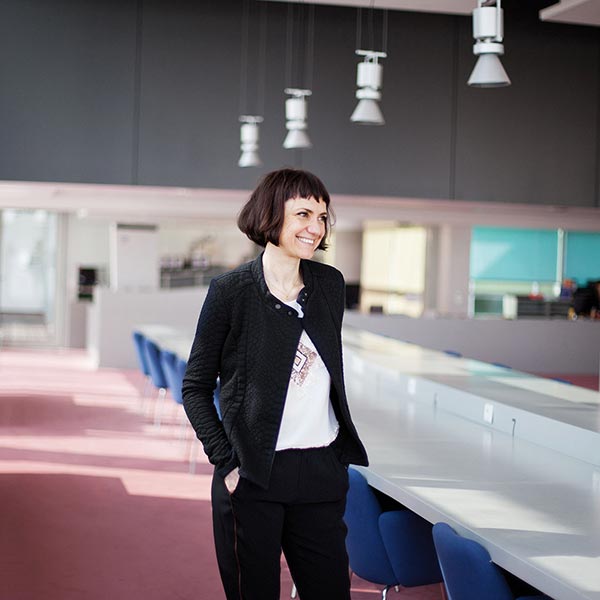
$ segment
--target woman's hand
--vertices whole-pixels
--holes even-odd
[[[229,494],[232,494],[236,489],[239,482],[240,477],[239,472],[239,467],[237,467],[234,469],[224,477],[224,481]]]

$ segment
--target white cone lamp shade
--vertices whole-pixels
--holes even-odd
[[[350,118],[351,121],[359,124],[372,125],[383,125],[385,122],[383,115],[378,103],[381,98],[381,94],[380,90],[382,86],[383,66],[376,61],[381,57],[386,57],[386,53],[358,50],[355,53],[365,56],[365,60],[357,65],[357,86],[356,97],[359,101]]]
[[[510,85],[511,82],[500,60],[496,54],[481,54],[478,59],[469,79],[467,84],[473,87],[501,87]]]
[[[479,7],[473,11],[473,36],[475,40],[473,51],[478,58],[467,85],[484,88],[509,86],[511,82],[499,58],[504,54],[503,37],[503,12],[500,5],[500,0],[497,0],[497,6],[482,6],[483,0],[479,0]]]
[[[262,162],[258,154],[259,144],[259,128],[258,124],[262,121],[262,117],[244,116],[240,117],[242,123],[240,131],[241,149],[241,155],[237,165],[240,167],[258,167],[262,166]]]
[[[289,130],[283,143],[283,147],[287,149],[308,149],[313,147],[306,131],[293,129]]]
[[[382,112],[377,101],[370,99],[360,99],[350,118],[354,122],[361,124],[383,125],[385,122]]]
[[[304,90],[286,90],[286,93],[292,93],[293,97],[287,99],[285,104],[286,116],[286,126],[288,132],[282,146],[287,149],[307,149],[313,147],[307,133],[307,104],[305,96],[310,94],[310,91]]]

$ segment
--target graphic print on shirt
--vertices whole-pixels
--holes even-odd
[[[312,350],[301,342],[299,342],[291,374],[291,380],[298,386],[302,386],[318,354]]]

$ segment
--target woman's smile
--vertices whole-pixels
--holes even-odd
[[[298,197],[287,200],[285,204],[285,214],[278,245],[279,249],[289,256],[296,258],[310,259],[323,238],[325,234],[328,214],[326,203],[322,199],[317,200],[313,197],[305,198]]]

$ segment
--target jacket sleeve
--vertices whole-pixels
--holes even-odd
[[[216,466],[218,473],[223,476],[236,467],[238,463],[214,404],[214,392],[220,369],[221,355],[230,327],[230,321],[226,304],[222,299],[217,284],[213,279],[200,314],[182,388],[183,402],[186,413],[198,437],[204,446],[204,450],[210,462]]]
[[[340,285],[341,287],[339,299],[340,323],[341,321],[342,323],[344,315],[346,303],[346,285],[345,280],[342,274],[340,272]]]

